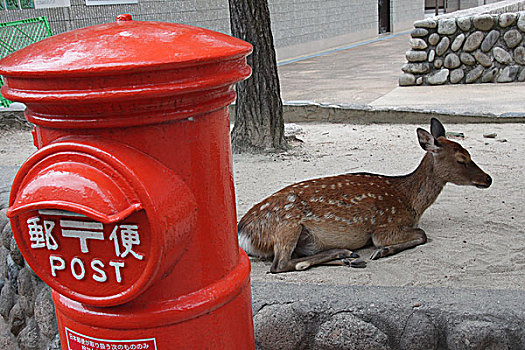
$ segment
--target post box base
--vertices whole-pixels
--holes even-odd
[[[126,305],[109,308],[89,308],[53,291],[53,297],[55,304],[62,349],[67,350],[110,350],[114,349],[131,350],[220,349],[254,349],[254,338],[252,322],[251,292],[249,282],[250,263],[245,253],[241,251],[238,266],[220,281],[193,293],[164,302],[160,305],[149,305],[145,308],[138,305]]]

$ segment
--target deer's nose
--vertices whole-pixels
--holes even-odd
[[[486,179],[487,187],[488,187],[492,184],[492,180],[491,176],[487,175]]]

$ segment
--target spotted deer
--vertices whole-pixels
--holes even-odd
[[[238,223],[239,244],[249,255],[264,258],[273,258],[270,272],[275,273],[304,270],[312,266],[324,264],[363,267],[367,264],[351,251],[372,244],[377,248],[369,258],[376,260],[425,243],[427,239],[425,232],[417,225],[423,213],[435,200],[447,182],[459,185],[473,185],[480,188],[488,188],[493,180],[472,161],[469,152],[456,142],[446,139],[444,126],[436,118],[431,119],[431,133],[418,127],[417,132],[419,143],[426,153],[419,165],[412,173],[402,176],[388,176],[366,173],[352,173],[308,180],[287,186],[252,207]]]

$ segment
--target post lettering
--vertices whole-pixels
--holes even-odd
[[[121,275],[120,268],[125,266],[124,262],[112,261],[111,262],[110,260],[109,265],[114,267],[115,269],[116,281],[120,284],[122,280]]]
[[[91,267],[95,272],[92,277],[96,281],[101,283],[106,282],[107,278],[105,271],[101,269],[104,268],[104,263],[98,259],[94,259],[91,263]]]
[[[51,255],[49,256],[51,271],[52,276],[55,277],[57,276],[56,271],[63,270],[65,269],[65,262],[63,258],[57,256]]]
[[[76,257],[72,259],[71,264],[71,270],[72,274],[75,279],[80,280],[84,278],[85,274],[85,269],[82,260],[77,257]],[[75,265],[78,265],[80,268],[80,273],[77,273],[76,268],[75,270]]]

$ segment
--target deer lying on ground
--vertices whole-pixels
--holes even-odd
[[[238,223],[239,244],[249,255],[264,258],[274,257],[270,272],[274,273],[304,270],[315,265],[347,265],[355,267],[363,267],[367,264],[351,251],[372,244],[377,248],[370,258],[375,260],[426,243],[427,239],[425,232],[417,226],[423,212],[434,202],[447,182],[459,185],[472,185],[482,188],[488,188],[493,180],[473,162],[468,152],[456,142],[446,139],[444,126],[436,119],[431,119],[431,134],[418,127],[417,132],[419,143],[426,153],[416,170],[406,176],[387,176],[365,173],[347,174],[308,180],[285,187],[251,208]]]

